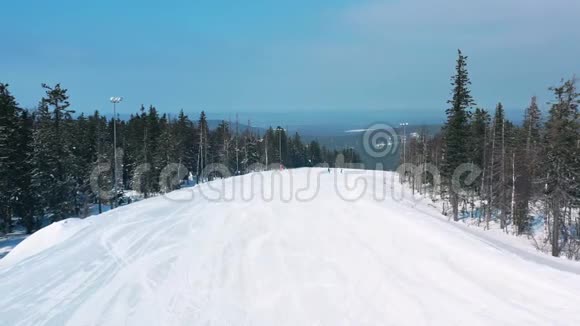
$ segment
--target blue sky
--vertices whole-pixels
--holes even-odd
[[[453,0],[427,1],[352,0],[206,1],[86,1],[56,0],[50,1],[10,0],[3,4],[0,23],[4,39],[0,47],[0,81],[11,83],[11,90],[23,106],[33,107],[42,95],[41,83],[60,83],[70,91],[72,105],[79,111],[109,110],[108,98],[113,95],[126,97],[120,109],[133,113],[142,104],[153,104],[163,111],[174,112],[181,108],[194,113],[202,109],[227,114],[238,112],[288,112],[380,110],[401,110],[411,115],[424,114],[443,115],[450,89],[449,78],[453,72],[456,49],[460,48],[468,55],[474,96],[480,106],[492,108],[499,100],[519,115],[534,94],[543,102],[549,101],[548,87],[580,71],[580,2],[576,0],[499,0],[475,1]]]

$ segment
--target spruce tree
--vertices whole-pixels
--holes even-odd
[[[210,137],[210,147],[212,150],[209,156],[212,163],[219,163],[228,167],[232,171],[237,171],[237,166],[239,162],[236,161],[236,151],[237,149],[231,135],[230,126],[226,121],[222,120]]]
[[[485,177],[487,140],[487,133],[489,126],[490,117],[487,111],[478,107],[474,112],[471,123],[471,143],[470,154],[472,163],[478,167],[483,171],[474,184],[478,195],[481,195],[482,189],[483,191],[482,181]]]
[[[502,230],[505,226],[505,213],[506,209],[505,204],[505,130],[505,114],[502,103],[498,103],[494,117],[494,140],[493,138],[494,145],[493,154],[491,163],[493,168],[491,173],[493,187],[492,196],[494,196],[494,201],[495,205],[500,211],[500,222]]]
[[[95,111],[93,115],[89,117],[90,133],[89,142],[94,144],[95,152],[90,167],[91,172],[96,170],[98,176],[97,181],[98,188],[94,189],[91,186],[90,199],[91,201],[97,204],[98,212],[102,213],[102,209],[103,199],[107,199],[108,190],[113,190],[113,185],[112,180],[113,178],[111,160],[112,162],[112,152],[108,151],[107,149],[111,148],[112,141],[110,133],[107,130],[107,121],[105,117],[100,115],[99,111]],[[101,170],[101,166],[106,164],[109,163],[109,169],[105,171]]]
[[[159,116],[156,107],[150,106],[146,114],[143,109],[141,116],[144,124],[143,131],[142,140],[140,148],[140,155],[138,161],[140,170],[135,173],[140,182],[140,192],[144,194],[145,198],[159,191],[158,177],[161,169],[156,161],[159,157],[158,149],[159,145],[159,138],[161,131]]]
[[[190,173],[195,170],[195,145],[194,141],[195,133],[191,120],[184,113],[182,109],[179,114],[174,128],[176,147],[177,157],[178,163],[184,165]]]
[[[17,162],[18,151],[17,142],[19,127],[19,121],[20,109],[15,99],[8,90],[9,85],[0,83],[0,191],[0,216],[4,232],[10,232],[12,227],[11,223],[15,201],[15,197],[18,192],[16,185],[18,176],[15,172],[16,167],[23,162]]]
[[[159,179],[160,191],[164,193],[175,190],[174,185],[161,174],[165,168],[171,164],[176,163],[177,157],[177,150],[175,136],[172,123],[165,113],[160,120],[160,126],[161,132],[158,141],[159,144],[155,155],[154,162],[156,173]]]
[[[289,143],[290,147],[290,160],[293,167],[302,167],[306,166],[307,157],[305,149],[300,136],[297,131],[292,139]]]
[[[311,141],[311,142],[308,147],[308,166],[315,166],[319,164],[323,163],[323,154],[320,145],[317,141]]]
[[[209,130],[206,116],[205,111],[200,112],[200,117],[198,121],[198,132],[197,139],[198,143],[197,154],[197,167],[196,165],[197,182],[201,181],[202,174],[204,169],[210,162],[208,162],[209,154],[208,152],[209,148]]]
[[[530,227],[529,210],[529,204],[536,190],[535,184],[538,177],[538,154],[540,139],[540,123],[541,115],[535,95],[531,101],[530,105],[525,112],[523,125],[518,138],[518,145],[516,149],[515,156],[516,160],[514,165],[517,172],[517,178],[515,184],[515,211],[513,212],[518,234],[522,234],[528,232]]]
[[[74,192],[74,182],[71,172],[72,164],[71,160],[72,154],[70,150],[70,137],[67,126],[72,118],[70,114],[74,112],[68,109],[70,105],[66,89],[61,88],[59,84],[53,87],[43,84],[46,94],[41,100],[37,112],[37,120],[34,135],[34,149],[32,161],[34,166],[33,181],[33,187],[41,205],[41,211],[48,215],[53,222],[63,219],[73,210]]]
[[[278,145],[278,140],[272,127],[269,127],[264,136],[264,162],[267,166],[278,161],[278,153],[277,149]]]
[[[253,172],[247,170],[247,168],[256,164],[260,162],[259,142],[258,138],[252,135],[247,135],[244,148],[244,157],[243,164],[245,167],[245,172]]]
[[[564,217],[568,209],[579,207],[580,181],[580,124],[578,107],[580,103],[580,95],[577,91],[575,79],[563,82],[560,86],[551,88],[555,95],[555,99],[549,112],[549,118],[546,124],[545,146],[546,150],[545,165],[548,177],[546,183],[546,197],[550,210],[552,222],[551,230],[552,256],[559,256],[562,248],[560,239],[564,229]]]
[[[33,151],[32,145],[33,135],[33,118],[27,110],[22,110],[19,123],[16,142],[17,149],[14,162],[18,163],[13,172],[16,177],[15,183],[16,195],[16,201],[14,211],[17,216],[21,217],[27,233],[30,234],[39,227],[34,215],[36,204],[33,199],[34,199],[33,189],[31,188],[33,168],[31,160]]]
[[[446,110],[447,116],[447,121],[445,125],[445,142],[444,163],[442,173],[448,187],[450,201],[453,211],[453,216],[454,220],[458,221],[458,208],[461,194],[458,191],[451,183],[453,174],[459,165],[469,162],[469,146],[466,140],[469,139],[469,123],[470,113],[469,108],[475,104],[471,94],[470,88],[471,82],[468,75],[467,66],[467,56],[464,56],[459,49],[456,67],[456,73],[452,78],[453,94],[452,99],[447,102],[452,106]],[[460,182],[458,179],[454,181]]]

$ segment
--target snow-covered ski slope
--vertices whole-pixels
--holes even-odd
[[[425,202],[414,201],[408,194],[401,200],[399,186],[392,175],[367,171],[347,177],[338,170],[330,173],[324,168],[281,171],[283,180],[271,192],[272,177],[281,172],[265,172],[221,180],[132,204],[85,220],[89,225],[72,228],[77,231],[66,239],[19,261],[16,257],[0,266],[0,325],[580,325],[580,267],[574,263],[537,254],[515,241],[489,237],[486,233],[449,222]],[[215,188],[227,187],[227,199],[216,200]],[[386,198],[377,196],[386,181]]]

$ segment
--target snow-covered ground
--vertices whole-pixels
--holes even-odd
[[[543,255],[521,241],[451,222],[427,202],[413,200],[410,195],[403,196],[393,174],[376,172],[328,171],[324,169],[283,170],[281,181],[272,178],[280,172],[258,173],[221,180],[132,204],[86,219],[82,226],[67,228],[65,240],[30,243],[32,237],[22,242],[24,255],[15,249],[0,266],[0,325],[395,325],[580,325],[580,264]],[[217,199],[222,186],[227,189],[225,198]],[[382,199],[379,190],[386,183],[386,194]]]
[[[9,234],[0,235],[0,260],[4,257],[12,250],[22,241],[28,237],[24,230],[19,230]]]
[[[65,220],[53,223],[27,237],[24,241],[11,250],[4,258],[0,260],[0,267],[5,266],[13,265],[29,257],[33,256],[62,242],[63,242],[83,228],[88,226],[91,224],[89,219],[70,218]]]

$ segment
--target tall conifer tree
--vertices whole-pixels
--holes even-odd
[[[467,57],[462,54],[461,50],[458,50],[458,56],[455,75],[451,78],[453,89],[452,94],[452,99],[447,102],[452,106],[446,110],[447,116],[447,121],[445,127],[445,149],[444,156],[443,175],[449,190],[449,197],[453,212],[453,216],[454,220],[458,220],[458,208],[461,194],[458,193],[457,188],[452,185],[452,181],[453,174],[459,165],[469,162],[469,146],[466,141],[469,137],[469,125],[470,113],[469,108],[475,104],[471,94],[470,88],[471,82],[468,74],[467,65]],[[454,181],[459,182],[459,180]]]

